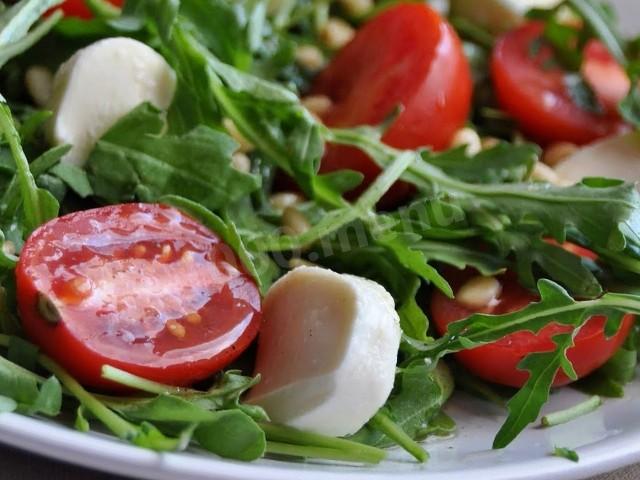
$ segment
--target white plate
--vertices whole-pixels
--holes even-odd
[[[501,411],[490,404],[459,394],[448,405],[447,410],[458,422],[458,433],[454,438],[431,441],[427,446],[432,458],[426,465],[418,465],[402,452],[392,451],[389,460],[376,467],[348,466],[317,462],[288,462],[280,460],[263,460],[250,464],[222,460],[202,452],[159,454],[125,444],[105,435],[95,433],[83,434],[56,422],[12,414],[0,415],[0,442],[59,460],[111,473],[155,480],[313,480],[332,480],[347,477],[357,479],[369,478],[382,480],[396,474],[403,480],[423,479],[436,480],[572,480],[583,479],[640,461],[640,380],[628,388],[626,398],[619,400],[610,400],[599,410],[568,424],[550,429],[529,428],[507,450],[490,451],[492,440],[503,419]],[[640,3],[636,0],[613,0],[623,13],[619,16],[626,34],[640,34]],[[583,396],[571,390],[564,390],[553,395],[545,410],[552,411],[577,403]],[[578,464],[550,456],[554,446],[573,448],[580,454],[580,460]]]
[[[490,451],[491,441],[503,418],[501,410],[491,404],[459,394],[446,409],[457,421],[459,429],[455,437],[433,441],[427,445],[432,459],[425,465],[418,465],[402,452],[392,451],[389,459],[376,467],[352,466],[318,462],[291,462],[269,459],[249,464],[221,460],[203,452],[192,452],[160,454],[130,446],[105,435],[79,433],[64,425],[50,421],[10,414],[0,416],[0,442],[60,460],[112,473],[156,480],[200,480],[209,479],[232,480],[331,480],[345,477],[383,479],[395,474],[403,479],[456,480],[531,480],[538,479],[567,480],[583,479],[640,461],[640,381],[630,386],[624,399],[607,401],[601,409],[566,425],[549,429],[529,428],[507,450]],[[547,411],[564,408],[581,400],[584,396],[572,390],[564,390],[553,395]],[[577,464],[549,455],[555,446],[576,449],[582,460]]]

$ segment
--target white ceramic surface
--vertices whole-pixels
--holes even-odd
[[[446,409],[458,421],[459,431],[455,437],[432,441],[426,444],[432,459],[425,465],[417,465],[402,451],[392,451],[389,460],[376,467],[349,466],[318,462],[289,462],[282,460],[268,459],[249,464],[221,460],[203,452],[159,454],[130,446],[102,434],[82,434],[55,422],[9,414],[0,416],[0,442],[61,460],[113,473],[157,480],[200,480],[209,479],[232,480],[332,480],[345,477],[357,479],[370,478],[380,480],[394,475],[403,479],[456,480],[537,480],[541,479],[568,480],[582,479],[640,461],[640,381],[629,388],[625,399],[607,401],[601,409],[569,424],[549,429],[529,428],[507,449],[493,452],[489,447],[502,419],[500,410],[491,404],[458,394]],[[576,403],[583,395],[571,390],[564,390],[553,395],[547,411],[563,408]],[[577,464],[549,455],[555,446],[574,448],[582,460]]]
[[[427,465],[417,465],[402,452],[393,451],[389,460],[376,467],[348,466],[317,462],[291,462],[269,459],[250,464],[226,461],[201,452],[159,454],[127,445],[101,433],[82,434],[56,422],[10,414],[0,415],[0,442],[53,458],[112,473],[156,480],[200,480],[209,479],[232,480],[332,480],[344,477],[382,479],[393,475],[406,479],[453,480],[571,480],[582,479],[640,461],[640,380],[630,387],[624,399],[607,401],[601,409],[569,424],[549,429],[529,428],[507,450],[490,451],[492,439],[502,420],[501,412],[490,404],[458,394],[450,403],[447,410],[458,422],[458,434],[453,438],[431,441],[427,446],[432,458]],[[640,33],[640,0],[612,0],[625,13],[619,16],[626,34]],[[582,396],[570,389],[553,394],[546,411],[556,410],[576,403]],[[577,464],[550,456],[554,446],[573,448],[579,453],[581,461]]]

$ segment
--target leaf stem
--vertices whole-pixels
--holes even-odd
[[[304,431],[298,430],[291,427],[269,423],[261,423],[260,426],[264,431],[269,441],[306,446],[313,446],[344,451],[349,452],[355,455],[363,455],[368,456],[373,459],[377,459],[376,463],[382,460],[386,457],[386,452],[381,449],[345,439],[326,436]]]
[[[268,441],[266,445],[266,453],[296,457],[322,459],[358,463],[377,464],[382,460],[376,455],[372,455],[364,452],[360,453],[316,446],[295,445],[277,442]]]
[[[601,397],[597,396],[593,396],[587,400],[567,409],[551,413],[544,416],[541,421],[542,427],[551,427],[567,423],[596,410],[603,404]]]
[[[89,411],[118,437],[129,441],[134,439],[138,433],[138,428],[121,417],[111,410],[85,389],[67,372],[59,365],[47,356],[41,354],[39,357],[39,363],[47,370],[56,376],[69,392],[74,395],[84,408]]]
[[[103,379],[107,380],[148,393],[161,395],[165,394],[178,395],[182,395],[188,393],[202,393],[195,390],[163,384],[146,379],[109,365],[103,365],[101,375]]]
[[[370,426],[380,431],[403,448],[421,463],[425,463],[429,458],[429,454],[415,441],[410,437],[396,424],[386,415],[380,411],[368,422]]]

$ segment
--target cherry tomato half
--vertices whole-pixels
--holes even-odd
[[[324,72],[319,75],[314,87],[314,93],[327,95],[335,103],[323,119],[327,125],[334,127],[348,127],[380,124],[397,106],[402,106],[402,111],[382,139],[391,146],[410,149],[426,146],[441,149],[448,147],[455,132],[464,124],[470,111],[472,88],[470,69],[459,39],[452,27],[431,8],[423,3],[406,3],[387,9],[361,28],[352,42],[339,52]],[[378,176],[380,170],[370,158],[356,149],[339,146],[329,146],[322,163],[321,172],[329,172],[341,169],[358,170],[366,176],[358,194]],[[383,202],[390,206],[406,198],[413,190],[408,184],[398,183],[389,193]]]
[[[154,204],[125,204],[78,212],[53,220],[35,231],[25,244],[16,272],[19,310],[24,328],[30,339],[85,385],[103,388],[114,388],[101,378],[101,366],[108,364],[152,380],[175,385],[187,385],[209,376],[229,363],[248,347],[258,333],[261,316],[261,298],[255,283],[246,273],[232,250],[213,233],[175,208]]]
[[[550,323],[537,334],[529,332],[518,332],[493,343],[455,354],[457,360],[476,376],[490,382],[518,388],[525,383],[529,375],[526,371],[518,370],[517,365],[530,353],[549,351],[555,348],[552,338],[557,335],[571,331],[571,327]],[[604,333],[606,318],[602,316],[591,317],[576,336],[574,346],[568,350],[567,355],[579,378],[583,378],[607,362],[624,342],[634,324],[634,316],[626,315],[619,332],[611,338],[607,339]],[[520,286],[515,275],[508,273],[498,277],[502,285],[502,292],[494,304],[479,311],[488,314],[504,314],[523,309],[529,304],[538,300],[532,293]],[[439,334],[445,334],[449,324],[468,317],[477,312],[437,292],[432,296],[431,307],[432,319]],[[468,271],[452,275],[450,279],[454,292],[476,273]],[[572,382],[561,370],[555,377],[554,386],[562,386]]]
[[[603,45],[595,41],[590,42],[585,50],[585,59],[582,69],[587,81],[592,87],[605,110],[602,114],[585,110],[574,102],[566,85],[566,73],[563,69],[549,65],[554,53],[549,47],[533,48],[542,36],[545,25],[541,22],[530,22],[500,37],[493,51],[491,69],[495,91],[501,107],[517,121],[523,133],[544,144],[561,141],[585,144],[600,138],[624,131],[626,127],[615,111],[615,106],[622,98],[620,94],[629,84],[625,74]]]
[[[67,0],[58,8],[62,8],[66,16],[71,16],[85,19],[89,19],[93,16],[91,12],[87,6],[85,0]],[[124,0],[107,0],[112,4],[119,7],[124,3]]]

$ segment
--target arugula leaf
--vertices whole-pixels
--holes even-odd
[[[415,440],[423,440],[430,431],[429,423],[434,419],[453,392],[453,379],[445,364],[440,362],[435,368],[422,364],[417,364],[406,368],[398,375],[395,388],[383,409],[396,424],[410,437]],[[379,447],[387,447],[396,444],[381,432],[369,426],[365,426],[357,433],[352,436],[352,440]]]
[[[199,425],[195,431],[194,437],[202,447],[222,457],[250,461],[262,457],[266,449],[265,432],[247,415],[239,410],[228,410],[213,413],[215,418]]]
[[[57,216],[59,207],[57,200],[47,191],[37,187],[26,157],[20,143],[20,138],[15,126],[10,110],[4,98],[0,96],[0,130],[9,144],[16,166],[17,172],[16,176],[22,198],[26,227],[25,235],[29,234],[39,226],[49,220]]]
[[[94,194],[90,184],[89,179],[85,170],[69,163],[59,163],[50,170],[50,172],[60,179],[82,198],[86,198]]]
[[[548,397],[551,386],[557,372],[561,369],[571,378],[576,378],[573,368],[566,356],[566,352],[573,344],[573,338],[588,319],[595,315],[605,315],[608,319],[605,329],[607,336],[613,335],[618,329],[624,314],[640,312],[640,299],[633,295],[608,293],[597,299],[578,302],[571,298],[564,289],[548,280],[540,280],[538,284],[541,300],[517,312],[502,315],[475,314],[464,320],[451,324],[445,336],[433,343],[424,345],[422,354],[435,359],[447,354],[493,342],[515,332],[526,331],[537,333],[551,322],[573,327],[573,333],[566,333],[555,337],[556,349],[548,352],[531,354],[522,361],[518,368],[531,372],[525,386],[508,402],[509,415],[496,437],[493,448],[504,448],[530,423],[535,421]]]
[[[165,195],[179,195],[199,203],[212,210],[217,210],[232,202],[236,201],[259,187],[259,178],[240,172],[232,167],[231,157],[237,146],[229,136],[204,126],[198,127],[182,136],[162,135],[164,124],[161,112],[149,104],[143,104],[124,117],[99,140],[86,165],[91,184],[96,195],[112,203],[130,201],[136,197],[146,201],[154,201]]]
[[[502,142],[492,148],[486,149],[475,155],[469,156],[466,152],[466,147],[462,147],[445,151],[441,153],[435,153],[427,151],[423,152],[422,156],[425,161],[439,168],[446,174],[454,178],[471,183],[506,183],[521,182],[528,179],[540,154],[539,147],[532,144],[511,144]]]
[[[42,22],[29,33],[29,29],[39,20],[46,11],[55,6],[61,4],[64,0],[21,0],[5,10],[0,15],[0,68],[12,58],[19,55],[30,48],[49,32],[62,17],[61,12],[56,12]]]

